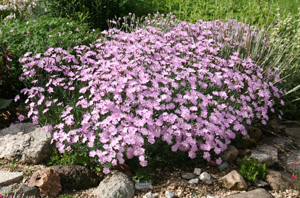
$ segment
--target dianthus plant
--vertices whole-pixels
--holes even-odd
[[[160,27],[146,26],[127,32],[114,28],[102,32],[104,36],[95,45],[75,47],[73,55],[60,48],[55,49],[51,48],[43,54],[30,55],[30,51],[19,61],[24,63],[21,79],[29,83],[31,87],[23,89],[20,93],[27,94],[28,111],[27,117],[32,118],[33,123],[47,125],[53,133],[52,142],[55,142],[59,151],[71,150],[74,143],[85,142],[90,149],[89,156],[95,158],[102,164],[109,164],[113,166],[124,163],[125,154],[129,159],[137,155],[142,166],[147,166],[147,160],[144,144],[154,144],[158,137],[170,145],[173,151],[187,151],[190,158],[196,158],[196,151],[203,151],[203,158],[210,162],[212,152],[217,155],[226,150],[228,144],[239,134],[246,134],[246,125],[258,120],[265,124],[268,119],[268,111],[274,111],[275,98],[279,98],[282,91],[277,89],[275,82],[280,81],[279,76],[274,74],[272,70],[266,72],[250,58],[240,58],[238,52],[234,52],[227,60],[217,55],[224,45],[215,39],[212,30],[222,30],[220,34],[227,45],[238,45],[227,32],[229,22],[237,27],[242,24],[233,21],[225,22],[199,22],[195,24],[179,21],[177,25],[170,26],[165,32]],[[244,35],[251,34],[255,36],[255,32],[245,29]],[[104,168],[105,173],[109,172],[109,168]],[[221,163],[221,159],[217,158],[217,163]]]

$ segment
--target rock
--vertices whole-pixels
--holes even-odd
[[[168,191],[165,191],[165,196],[168,198],[172,198],[176,195]]]
[[[0,195],[4,195],[4,194],[9,196],[10,195],[17,195],[21,194],[25,197],[29,196],[38,197],[40,196],[38,188],[34,187],[31,187],[24,184],[13,184],[11,185],[0,188]]]
[[[112,171],[112,173],[108,175],[101,181],[99,185],[93,192],[93,193],[96,197],[103,198],[107,198],[124,197],[129,198],[133,197],[134,193],[134,185],[132,181],[130,180],[128,176],[121,172],[117,171]]]
[[[202,173],[201,174],[199,177],[200,180],[206,183],[211,183],[211,176],[208,174],[210,173],[204,172]]]
[[[255,183],[256,186],[259,187],[265,187],[269,185],[270,184],[262,180],[257,180]]]
[[[243,193],[236,194],[232,195],[226,196],[226,198],[274,198],[273,196],[264,189],[263,188],[259,188],[257,189]]]
[[[144,198],[154,198],[154,194],[151,192],[146,193],[143,197]]]
[[[279,137],[275,137],[270,139],[270,142],[274,143],[272,144],[274,145],[278,148],[286,150],[284,149],[292,149],[293,147],[293,141],[291,139],[284,137],[286,136],[281,136]]]
[[[299,187],[296,181],[292,179],[292,175],[283,172],[272,170],[267,170],[266,180],[274,191],[283,191],[290,188],[299,189]]]
[[[40,189],[40,193],[50,197],[56,197],[62,189],[60,182],[59,172],[56,171],[56,170],[49,168],[45,168],[33,174],[29,181],[28,186],[35,186],[39,188]]]
[[[187,182],[192,184],[193,183],[198,184],[199,180],[198,178],[195,178],[190,180]]]
[[[179,190],[175,193],[178,195],[176,196],[180,198],[184,197],[184,191],[183,190]]]
[[[282,159],[283,163],[284,166],[287,171],[292,173],[292,171],[296,172],[297,174],[300,170],[300,166],[299,161],[300,163],[300,150],[293,150],[287,153],[287,155],[284,155]],[[296,163],[294,166],[291,164]]]
[[[181,177],[187,180],[188,180],[192,179],[196,177],[195,174],[187,172],[182,172],[181,175]]]
[[[274,161],[271,155],[265,153],[261,151],[253,150],[252,149],[252,153],[249,158],[253,158],[257,159],[260,163],[265,164],[266,164],[267,167],[269,167],[273,165],[274,163]]]
[[[152,183],[145,182],[147,183],[137,183],[136,182],[135,187],[137,190],[144,189],[152,189]]]
[[[56,165],[58,166],[54,166],[48,167],[59,172],[60,180],[63,190],[74,190],[86,189],[98,186],[100,182],[100,180],[96,174],[87,168],[83,166],[73,165]]]
[[[226,162],[218,166],[218,168],[221,172],[222,171],[229,167],[228,163]]]
[[[2,158],[11,161],[15,160],[21,163],[33,164],[37,164],[42,162],[49,157],[50,145],[49,139],[51,138],[51,132],[46,132],[39,127],[32,125],[32,123],[19,123],[21,124],[16,124],[4,129],[0,131],[0,159]]]
[[[225,151],[219,156],[221,157],[223,161],[231,163],[230,162],[236,161],[235,160],[237,159],[239,152],[237,148],[232,145],[229,145],[226,151]]]
[[[21,172],[8,172],[0,171],[0,187],[2,186],[6,186],[14,183],[18,183],[18,182],[22,181],[23,177],[23,173]]]
[[[291,137],[295,138],[300,139],[300,127],[295,127],[293,128],[285,128],[285,133]]]
[[[251,155],[251,150],[249,149],[239,149],[239,155],[240,157],[249,156]]]
[[[272,161],[275,163],[278,163],[278,149],[273,146],[268,145],[266,144],[262,144],[264,145],[260,145],[259,148],[258,146],[256,150],[263,152],[271,156],[272,157]]]
[[[229,190],[247,190],[248,188],[248,186],[243,177],[235,170],[232,171],[223,177],[218,180],[219,183],[225,188]]]
[[[201,173],[201,169],[199,168],[195,168],[193,174],[194,172],[194,174],[199,176]]]

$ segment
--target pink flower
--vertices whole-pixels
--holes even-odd
[[[103,168],[103,173],[106,174],[110,173],[110,169],[108,168]]]

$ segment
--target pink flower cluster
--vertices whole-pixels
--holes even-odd
[[[96,45],[74,47],[73,55],[60,48],[50,49],[45,53],[29,57],[29,52],[19,61],[24,63],[21,79],[30,82],[32,87],[23,89],[22,93],[28,95],[28,107],[29,111],[27,117],[31,117],[34,123],[43,122],[40,118],[45,114],[58,122],[49,127],[53,132],[53,140],[60,152],[72,149],[71,145],[80,141],[87,144],[91,149],[89,154],[92,159],[96,157],[101,164],[109,163],[113,166],[124,163],[124,154],[129,158],[138,156],[141,165],[146,166],[148,162],[143,145],[147,142],[153,145],[158,137],[172,146],[172,151],[187,151],[190,158],[195,158],[197,151],[202,150],[204,159],[210,161],[212,152],[218,155],[226,149],[228,144],[240,133],[244,135],[247,133],[245,126],[258,119],[265,125],[269,118],[267,114],[269,110],[274,112],[274,98],[279,98],[282,91],[277,88],[274,82],[279,81],[279,77],[270,70],[264,74],[264,69],[254,63],[250,58],[241,59],[238,52],[232,53],[229,59],[220,58],[218,54],[224,45],[215,39],[213,30],[227,32],[228,23],[218,22],[201,22],[194,24],[179,21],[178,25],[170,27],[166,32],[159,28],[151,26],[139,28],[129,33],[113,28],[103,32],[105,38],[99,39]],[[236,42],[232,41],[230,34],[216,33],[223,35],[228,45],[235,46]],[[246,30],[245,36],[253,32]],[[221,163],[220,157],[216,162]],[[105,172],[110,172],[106,167]]]

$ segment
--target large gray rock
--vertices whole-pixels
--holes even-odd
[[[0,171],[0,188],[1,186],[5,186],[15,183],[20,182],[23,178],[23,173],[21,172],[8,172]]]
[[[275,161],[273,160],[272,156],[268,154],[261,151],[253,150],[252,151],[252,152],[249,158],[253,158],[257,159],[260,163],[265,164],[266,164],[267,167],[269,167],[273,165]]]
[[[257,189],[243,193],[236,194],[232,195],[226,196],[226,198],[274,198],[273,196],[264,189],[263,188],[259,188]]]
[[[94,196],[98,197],[99,198],[114,198],[119,197],[130,198],[134,196],[134,185],[132,181],[130,180],[128,176],[121,172],[117,171],[112,171],[112,173],[105,178],[105,179],[101,181],[99,186],[93,192]]]
[[[31,187],[24,184],[14,184],[0,188],[0,195],[17,195],[21,194],[25,197],[29,197],[30,196],[34,197],[38,197],[40,196],[38,188],[34,187]]]
[[[49,157],[50,145],[49,139],[51,138],[51,132],[46,132],[39,127],[32,125],[32,123],[21,123],[19,124],[13,125],[7,128],[0,131],[0,159],[6,159],[10,161],[15,160],[21,163],[33,164],[37,164],[43,161]]]
[[[73,165],[58,165],[49,167],[59,172],[60,180],[63,190],[73,190],[73,189],[77,190],[90,188],[98,186],[100,182],[100,178],[93,172],[87,168],[83,166]]]
[[[273,163],[278,163],[278,149],[276,147],[266,144],[262,144],[264,145],[259,145],[261,146],[257,147],[257,150],[265,153],[271,156],[272,158]]]
[[[218,180],[218,181],[221,185],[223,187],[229,190],[247,190],[248,188],[248,186],[243,177],[235,170],[232,171],[223,177]]]

